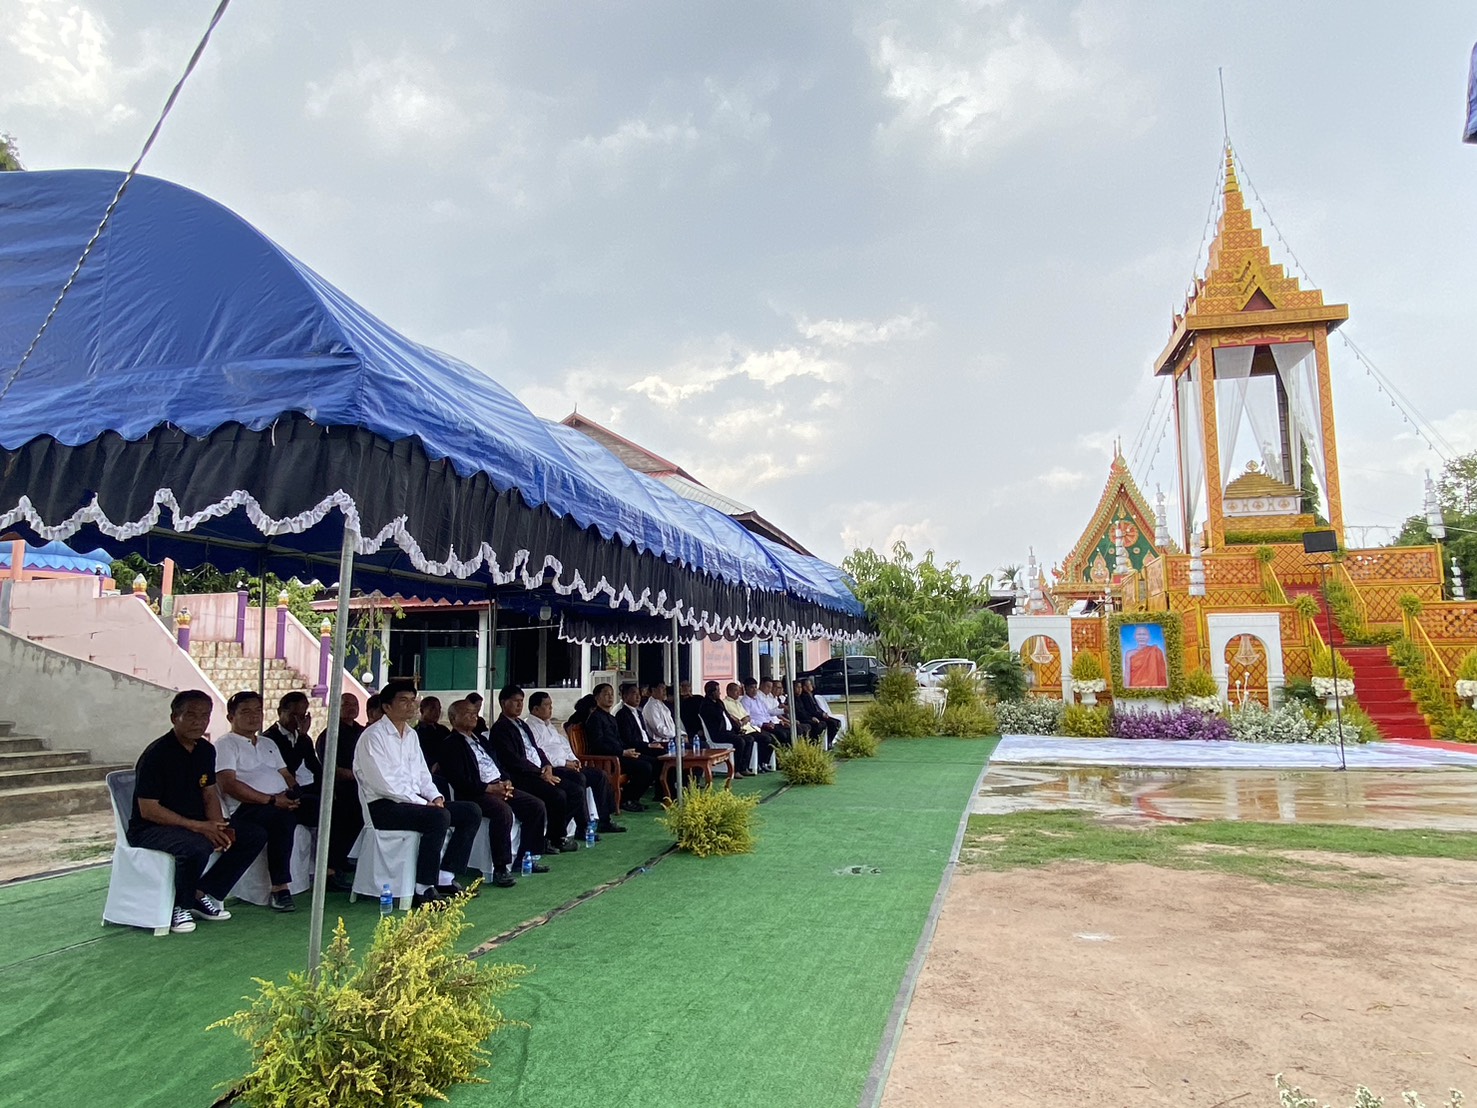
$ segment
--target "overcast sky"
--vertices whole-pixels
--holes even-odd
[[[1173,487],[1173,439],[1144,424],[1159,387],[1149,374],[1194,268],[1222,158],[1217,66],[1224,67],[1231,138],[1277,227],[1330,300],[1351,305],[1348,333],[1459,451],[1477,448],[1472,326],[1477,310],[1477,148],[1460,144],[1468,60],[1477,30],[1473,3],[1025,1],[466,4],[234,2],[144,168],[220,200],[405,334],[476,364],[549,419],[578,410],[686,467],[707,484],[748,502],[827,559],[901,537],[983,574],[1034,549],[1049,566],[1074,543],[1096,502],[1119,436],[1147,493]],[[216,3],[0,0],[0,130],[14,133],[28,168],[128,166]],[[1422,471],[1439,465],[1337,339],[1332,344],[1346,517],[1351,524],[1392,524],[1420,507]]]

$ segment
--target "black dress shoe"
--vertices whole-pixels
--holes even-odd
[[[621,809],[624,811],[637,813],[646,811],[646,806],[635,800],[627,800],[622,802]]]
[[[418,908],[442,903],[445,899],[437,887],[433,886],[424,893],[416,893],[412,900],[412,908]]]
[[[599,825],[599,830],[603,833],[623,833],[627,831],[626,827],[617,824],[610,820],[607,820]]]
[[[503,872],[495,873],[490,882],[496,887],[505,888],[516,886],[516,881],[510,872]]]
[[[580,844],[573,839],[567,839],[560,845],[561,852],[568,853],[576,852],[581,849]]]
[[[549,872],[549,867],[541,862],[534,862],[531,868],[531,872],[538,874],[547,873]]]
[[[353,892],[353,883],[346,875],[336,872],[328,876],[326,883],[328,889],[332,891],[341,892]]]
[[[481,894],[475,890],[470,892],[457,881],[454,881],[449,884],[436,886],[436,891],[444,898],[450,898],[463,895],[468,895],[473,898]]]

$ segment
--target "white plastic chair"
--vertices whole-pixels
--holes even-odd
[[[233,887],[229,895],[252,904],[264,906],[270,902],[271,884],[266,852],[264,848]],[[287,890],[295,895],[305,892],[311,887],[314,856],[313,843],[315,837],[310,828],[300,825],[295,828],[294,844],[291,859],[292,878]]]
[[[491,831],[490,820],[484,817],[481,822],[481,826],[473,842],[468,861],[469,867],[481,872],[485,880],[491,880],[495,872],[495,867],[491,852],[490,841]],[[520,857],[521,837],[521,823],[515,818],[510,836],[512,856],[515,864],[514,870],[516,874],[516,864]]]
[[[122,770],[108,773],[106,781],[115,822],[116,842],[102,922],[151,929],[156,937],[169,934],[174,904],[174,857],[164,852],[130,846],[127,837],[127,824],[132,807],[135,782],[135,770]]]
[[[361,896],[379,900],[384,885],[388,884],[399,909],[410,910],[415,892],[417,856],[420,844],[420,834],[414,831],[382,830],[373,826],[366,802],[361,798],[364,826],[350,854],[358,862],[350,896],[351,903]]]

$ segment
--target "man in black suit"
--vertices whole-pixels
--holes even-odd
[[[823,711],[815,699],[813,682],[807,679],[795,681],[795,720],[798,728],[815,738],[825,735],[825,745],[828,750],[834,743],[841,724],[840,720]]]
[[[549,852],[574,851],[579,847],[565,838],[567,825],[572,816],[580,827],[585,823],[584,781],[566,770],[562,776],[538,747],[531,731],[521,718],[525,693],[518,686],[507,686],[498,693],[501,713],[490,729],[489,739],[497,764],[504,777],[511,781],[516,789],[533,795],[543,802],[547,810]]]
[[[547,809],[543,802],[531,794],[517,791],[498,768],[490,740],[475,734],[476,709],[468,700],[457,700],[450,707],[451,735],[441,746],[441,767],[459,799],[476,802],[489,822],[489,841],[494,867],[493,885],[507,888],[515,884],[512,868],[511,834],[515,817],[521,826],[521,849],[538,856],[547,851]],[[533,872],[547,872],[547,866],[535,862]]]
[[[586,751],[590,754],[618,757],[628,782],[622,787],[622,810],[634,812],[646,811],[646,806],[640,803],[640,797],[654,783],[655,777],[648,762],[641,757],[641,750],[623,741],[620,725],[610,711],[615,706],[615,691],[609,683],[600,683],[593,691],[594,705],[582,724]]]
[[[620,687],[619,692],[622,704],[614,713],[623,749],[634,749],[641,760],[645,763],[653,781],[659,778],[661,771],[661,758],[667,751],[667,744],[658,740],[651,734],[641,711],[640,687],[635,682],[625,682]]]
[[[718,681],[707,681],[704,687],[704,696],[697,708],[697,713],[706,730],[706,736],[711,742],[731,745],[734,749],[735,779],[741,778],[751,765],[753,755],[754,739],[743,732],[738,721],[731,716],[723,702]]]

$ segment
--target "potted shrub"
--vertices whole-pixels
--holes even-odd
[[[1097,695],[1105,690],[1107,685],[1101,664],[1095,654],[1085,651],[1074,655],[1071,670],[1073,689],[1083,705],[1092,706],[1097,704]]]
[[[1319,653],[1313,663],[1312,685],[1316,694],[1325,701],[1326,708],[1331,711],[1335,709],[1335,698],[1347,699],[1353,696],[1355,687],[1352,667],[1342,656],[1330,648]]]
[[[1205,670],[1197,670],[1187,674],[1184,683],[1184,705],[1189,708],[1208,713],[1220,712],[1222,705],[1219,689],[1213,677]]]
[[[1470,700],[1474,708],[1477,708],[1477,649],[1472,649],[1464,656],[1458,668],[1456,675],[1455,690],[1459,698]]]

